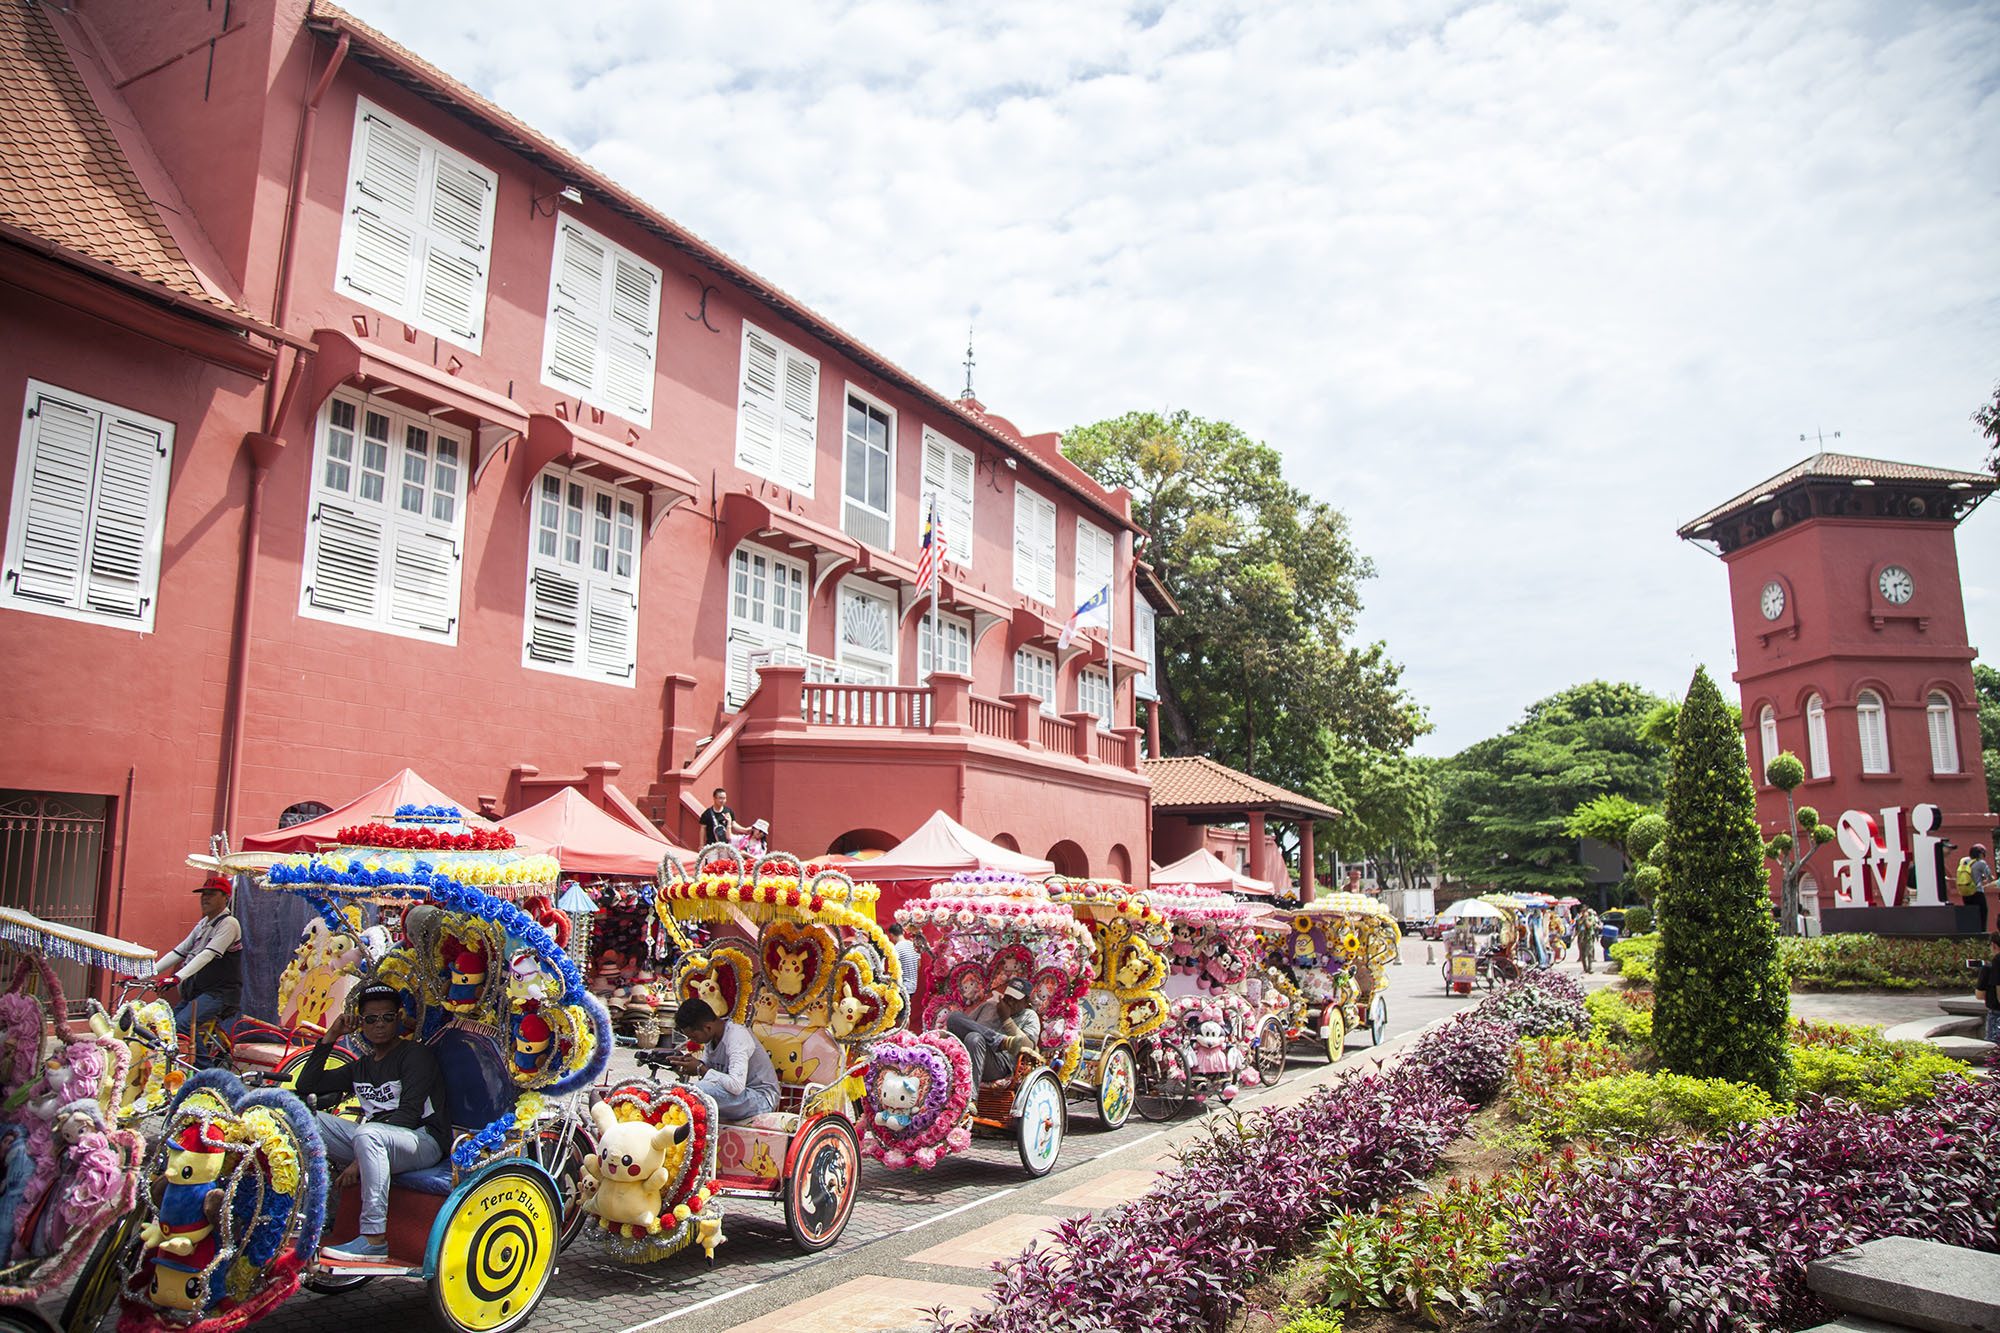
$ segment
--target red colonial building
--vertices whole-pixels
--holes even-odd
[[[1988,811],[1967,629],[1955,543],[1955,528],[1996,488],[1991,475],[1821,452],[1762,482],[1682,527],[1678,535],[1720,555],[1728,569],[1745,740],[1756,783],[1759,820],[1767,837],[1786,828],[1786,797],[1763,777],[1769,758],[1788,750],[1804,762],[1808,774],[1795,799],[1838,827],[1838,838],[1815,855],[1801,898],[1805,909],[1835,924],[1901,931],[1950,931],[1948,876],[1970,845],[1991,843],[1997,815]],[[1837,922],[1831,913],[1865,913]]]
[[[407,764],[467,801],[571,774],[613,775],[682,842],[712,787],[726,784],[742,817],[769,817],[777,845],[807,853],[892,844],[935,809],[1075,874],[1144,875],[1150,844],[1136,699],[1147,694],[1155,603],[1140,583],[1128,494],[1095,484],[1046,436],[934,390],[489,102],[336,8],[303,0],[238,0],[227,7],[84,0],[0,8],[0,464],[8,478],[1,602],[0,898],[131,937],[164,943],[191,915],[182,860],[219,829],[253,833],[302,802],[338,802]],[[934,497],[951,544],[934,625],[915,589],[921,530]],[[1101,586],[1109,611],[1069,649],[1057,648],[1064,618]]]

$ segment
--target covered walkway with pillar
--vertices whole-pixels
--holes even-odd
[[[1281,882],[1286,878],[1282,864],[1276,862],[1267,822],[1273,819],[1294,823],[1299,834],[1299,896],[1302,903],[1313,899],[1314,823],[1339,817],[1339,811],[1314,799],[1238,771],[1207,757],[1148,758],[1142,765],[1151,784],[1153,858],[1156,864],[1167,864],[1207,845],[1208,826],[1246,824],[1249,832],[1249,877]]]

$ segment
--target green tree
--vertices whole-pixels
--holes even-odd
[[[1442,799],[1437,837],[1442,857],[1458,877],[1508,888],[1567,893],[1588,885],[1567,823],[1577,807],[1600,796],[1615,795],[1642,805],[1659,801],[1666,777],[1666,750],[1638,734],[1643,721],[1662,701],[1636,685],[1592,681],[1566,690],[1533,704],[1520,722],[1503,734],[1474,744],[1440,767]]]
[[[1982,434],[1988,442],[1990,451],[1987,461],[1987,468],[2000,477],[2000,384],[1996,384],[1991,402],[1981,405],[1972,415],[1972,419],[1980,428]]]
[[[1437,761],[1330,741],[1326,748],[1317,790],[1342,813],[1340,820],[1316,826],[1316,847],[1337,853],[1346,861],[1371,859],[1402,887],[1414,887],[1416,874],[1436,858],[1435,834],[1439,809],[1437,787],[1431,771]]]
[[[2000,669],[1976,662],[1973,667],[1981,748],[1987,787],[1987,806],[1989,810],[2000,811]]]
[[[1167,415],[1138,411],[1065,433],[1064,453],[1101,483],[1132,491],[1135,519],[1151,536],[1144,555],[1183,608],[1182,616],[1161,618],[1157,640],[1163,746],[1173,754],[1207,754],[1273,781],[1311,793],[1328,742],[1398,753],[1430,727],[1399,681],[1402,669],[1379,643],[1357,648],[1350,643],[1371,563],[1354,547],[1345,515],[1285,480],[1281,454],[1227,422],[1210,422],[1183,411]]]
[[[1767,763],[1766,778],[1774,786],[1784,791],[1787,803],[1787,829],[1773,836],[1764,846],[1764,858],[1778,864],[1781,872],[1780,924],[1782,932],[1788,935],[1798,933],[1801,906],[1799,888],[1808,864],[1819,848],[1835,839],[1835,829],[1821,823],[1814,807],[1795,806],[1794,793],[1807,777],[1803,763],[1790,751],[1782,751]]]
[[[1758,1087],[1777,1099],[1786,1097],[1790,1074],[1786,1042],[1789,994],[1781,969],[1752,786],[1738,729],[1732,724],[1727,705],[1705,670],[1697,669],[1679,716],[1667,792],[1664,883],[1656,905],[1659,925],[1654,1040],[1662,1066],[1670,1072],[1730,1080]]]

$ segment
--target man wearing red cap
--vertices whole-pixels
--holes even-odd
[[[242,939],[240,923],[230,910],[232,882],[224,876],[212,873],[197,890],[203,915],[185,940],[157,960],[156,983],[162,990],[179,984],[182,1002],[174,1013],[178,1032],[194,1032],[199,1023],[240,1008]]]

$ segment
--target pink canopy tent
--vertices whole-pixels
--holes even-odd
[[[1207,848],[1201,848],[1167,866],[1156,868],[1151,872],[1151,881],[1155,886],[1184,884],[1220,892],[1240,892],[1256,896],[1269,897],[1276,896],[1273,882],[1253,878],[1235,871]]]
[[[939,810],[905,840],[879,857],[846,861],[841,868],[858,881],[878,883],[884,892],[877,908],[877,920],[889,921],[897,907],[922,893],[929,885],[962,872],[991,869],[1037,879],[1054,873],[1053,862],[1009,850],[968,830]]]
[[[286,854],[317,851],[337,844],[340,828],[391,819],[396,809],[405,805],[451,805],[466,811],[467,826],[491,828],[492,823],[471,812],[471,808],[440,791],[410,768],[405,768],[388,780],[326,814],[287,828],[245,837],[240,846],[242,851]],[[538,841],[531,850],[542,850]]]
[[[691,854],[675,846],[660,834],[641,832],[589,801],[573,787],[563,787],[545,800],[505,818],[500,823],[522,840],[544,843],[566,873],[651,879],[657,873],[663,856],[690,858]]]

